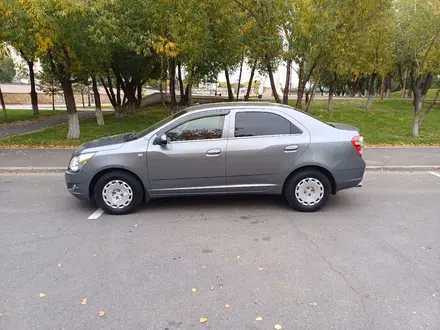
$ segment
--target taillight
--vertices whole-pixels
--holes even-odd
[[[352,142],[351,140],[353,146],[361,158],[363,156],[362,151],[364,145],[363,141],[363,137],[361,136],[356,136],[352,138]]]

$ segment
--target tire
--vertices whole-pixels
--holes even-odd
[[[129,173],[121,171],[112,171],[102,176],[97,182],[94,189],[94,197],[97,204],[103,211],[109,214],[121,215],[135,212],[139,207],[143,200],[144,192],[143,186],[135,176]]]
[[[284,194],[291,207],[296,210],[302,212],[314,212],[319,210],[327,203],[331,190],[331,185],[329,180],[326,175],[319,171],[315,170],[305,170],[295,174],[289,178],[285,186]]]

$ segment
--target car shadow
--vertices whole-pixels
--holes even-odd
[[[176,197],[160,198],[152,200],[144,207],[151,210],[153,209],[157,210],[164,209],[194,209],[192,210],[203,208],[222,208],[226,209],[229,208],[233,209],[248,208],[279,208],[283,210],[289,209],[289,206],[283,197],[271,195],[228,195],[226,196],[219,195],[215,196],[194,196]]]

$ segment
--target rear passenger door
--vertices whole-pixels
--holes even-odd
[[[250,111],[246,110],[231,111],[231,120],[229,128],[229,135],[226,158],[226,176],[228,192],[262,192],[276,188],[282,184],[286,174],[310,143],[309,132],[292,119],[280,113],[269,110],[265,111],[261,110]]]

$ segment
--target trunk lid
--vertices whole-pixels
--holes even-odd
[[[327,122],[327,124],[337,129],[349,131],[361,132],[360,131],[357,127],[351,125],[339,123],[329,122]]]

